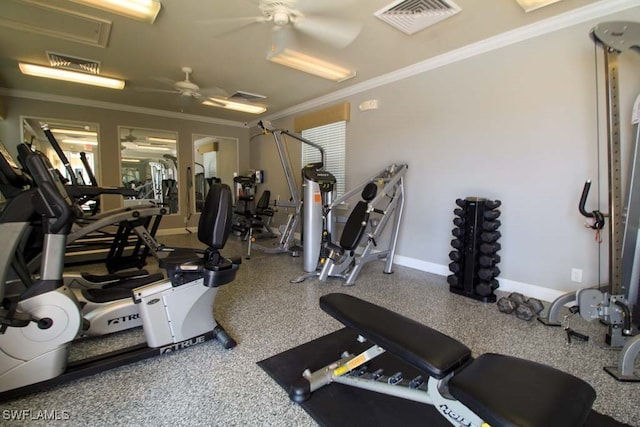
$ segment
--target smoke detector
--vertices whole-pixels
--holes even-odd
[[[451,0],[398,0],[374,13],[375,16],[399,30],[409,35],[413,34],[425,28],[454,15],[463,10]]]

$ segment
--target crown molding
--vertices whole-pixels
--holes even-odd
[[[324,105],[372,89],[414,76],[479,55],[517,43],[576,25],[635,7],[639,5],[638,0],[601,0],[601,1],[549,18],[508,31],[408,66],[322,96],[265,116],[262,120],[274,120]],[[257,120],[249,124],[253,126],[257,125]]]
[[[128,112],[170,118],[216,124],[234,127],[239,127],[246,128],[247,124],[243,122],[213,118],[209,117],[182,113],[121,104],[70,97],[29,91],[9,89],[0,87],[0,96],[5,96],[66,104],[68,104]]]

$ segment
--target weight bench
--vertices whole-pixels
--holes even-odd
[[[290,397],[298,403],[308,399],[315,390],[334,382],[365,389],[432,405],[452,424],[458,426],[510,426],[527,427],[531,426],[560,427],[584,425],[596,396],[595,390],[583,380],[546,365],[514,357],[489,353],[473,358],[470,349],[460,342],[427,326],[389,310],[349,295],[335,293],[320,297],[320,308],[374,345],[358,355],[343,354],[341,359],[313,373],[307,369],[290,390]],[[366,363],[386,351],[424,373],[427,379],[420,375],[412,379],[404,379],[400,372],[387,376],[379,371],[368,373]]]

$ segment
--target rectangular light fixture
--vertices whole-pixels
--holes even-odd
[[[134,163],[140,163],[140,159],[124,158],[122,160],[123,162]]]
[[[161,3],[157,0],[71,0],[71,1],[91,7],[97,8],[125,16],[134,19],[150,23],[154,22],[161,8]]]
[[[20,70],[23,74],[33,76],[60,80],[115,89],[122,90],[126,83],[122,80],[104,77],[95,75],[72,71],[24,63],[20,62],[19,65]]]
[[[557,2],[562,0],[516,0],[519,5],[523,8],[526,13],[530,12],[543,7]]]
[[[50,132],[56,133],[60,133],[68,135],[84,136],[88,136],[97,137],[97,132],[93,131],[88,131],[69,129],[56,128],[52,128]]]
[[[65,143],[69,144],[86,145],[97,146],[99,142],[95,141],[91,141],[75,139],[63,139],[62,142]]]
[[[170,151],[171,149],[167,147],[155,146],[144,146],[139,145],[133,149],[137,149],[142,150],[161,151]]]
[[[210,99],[202,102],[203,105],[218,107],[226,109],[254,114],[260,114],[266,111],[266,107],[260,105],[250,104],[232,101],[223,98],[219,98],[211,97]]]
[[[338,82],[341,82],[355,76],[356,72],[348,69],[311,56],[296,51],[288,48],[277,51],[268,53],[267,58],[269,61],[292,68],[324,78]]]
[[[148,137],[147,139],[148,141],[159,142],[172,143],[176,143],[176,141],[175,139],[156,137]]]

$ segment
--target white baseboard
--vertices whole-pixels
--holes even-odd
[[[552,289],[499,277],[498,279],[500,284],[499,291],[508,292],[518,292],[528,297],[536,298],[543,301],[552,302],[558,297],[566,293],[558,290]],[[438,264],[398,255],[393,258],[395,264],[413,268],[418,270],[443,276],[448,276],[450,273],[448,266]]]

